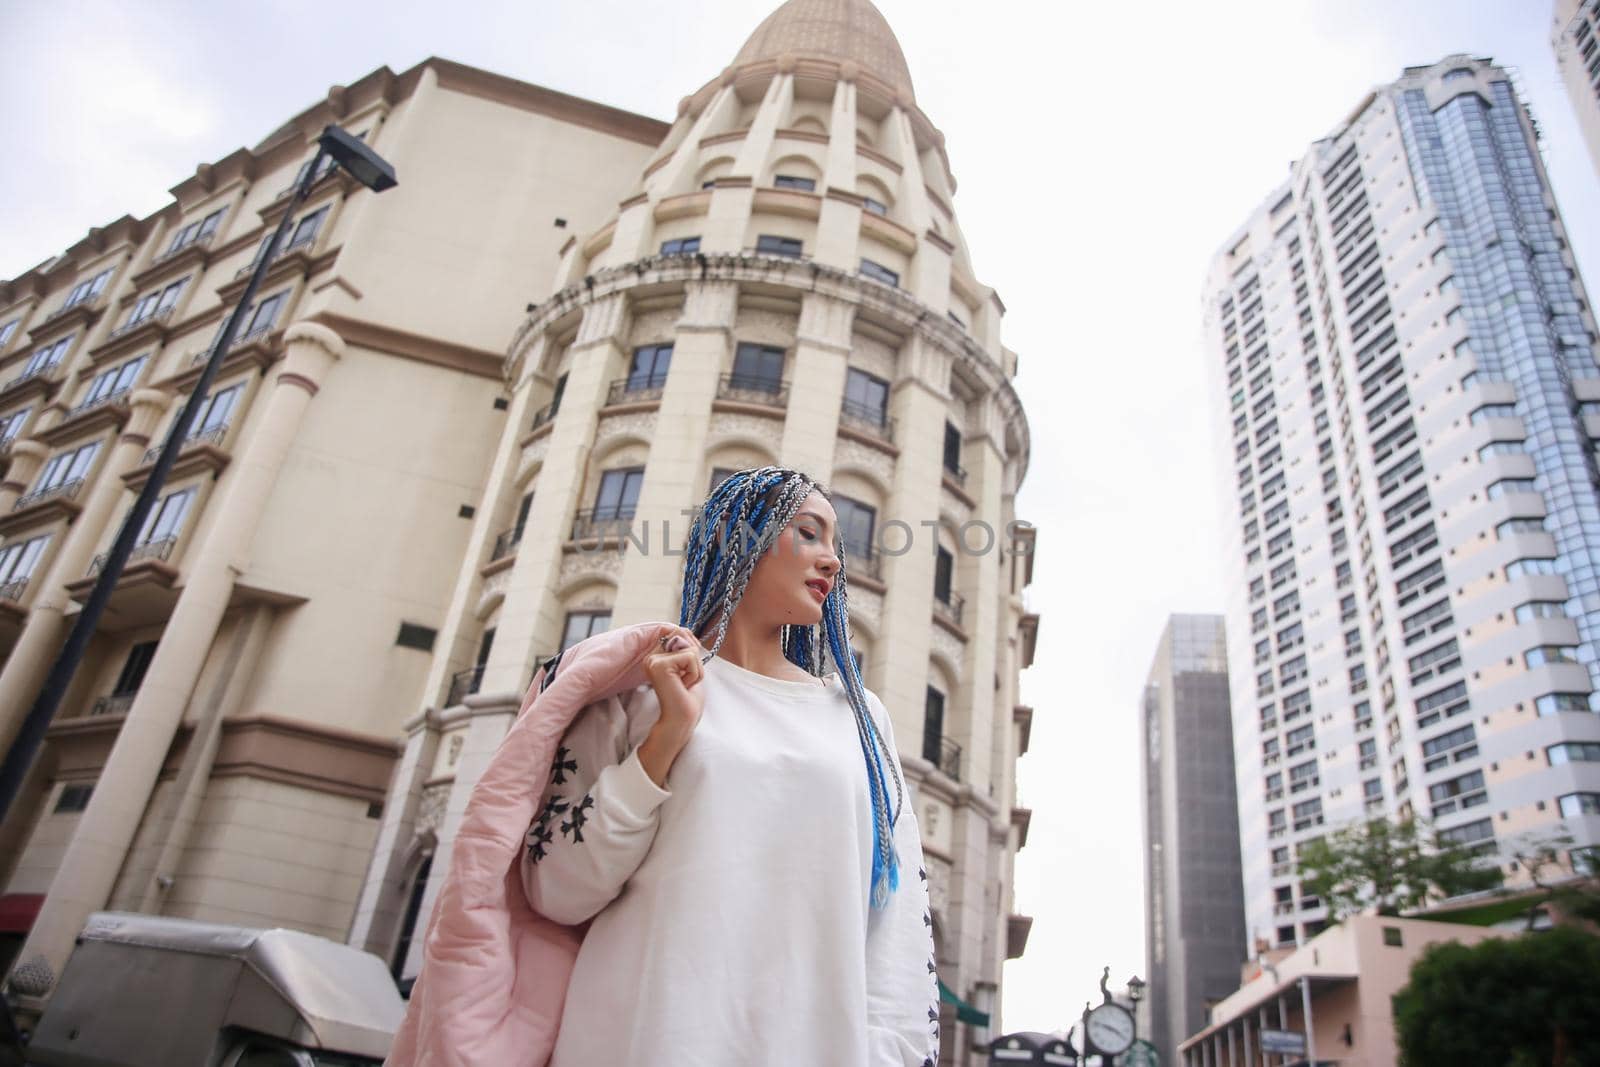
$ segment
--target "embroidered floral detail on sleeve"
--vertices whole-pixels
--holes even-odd
[[[560,823],[560,829],[563,836],[570,834],[575,843],[583,843],[582,828],[588,819],[587,811],[594,806],[594,802],[591,795],[585,794],[581,801],[571,807],[568,821]]]
[[[545,823],[541,821],[534,824],[529,834],[530,841],[529,850],[530,857],[534,863],[540,862],[548,853],[547,846],[553,842],[553,834]]]

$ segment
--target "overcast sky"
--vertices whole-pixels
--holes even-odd
[[[1213,421],[1205,408],[1199,295],[1209,257],[1315,140],[1336,125],[1372,86],[1457,51],[1492,57],[1512,69],[1544,132],[1543,149],[1579,260],[1591,282],[1600,266],[1600,196],[1549,46],[1548,0],[1378,0],[1061,4],[1024,0],[878,0],[905,49],[921,106],[945,134],[959,187],[954,203],[980,277],[1006,301],[1005,342],[1021,354],[1017,387],[1029,409],[1034,452],[1018,513],[1042,527],[1030,607],[1042,615],[1036,666],[1024,674],[1023,697],[1036,708],[1031,751],[1020,767],[1021,802],[1035,809],[1029,843],[1017,863],[1017,910],[1036,917],[1025,957],[1005,970],[1005,1028],[1053,1030],[1072,1021],[1108,963],[1117,989],[1144,965],[1137,716],[1145,674],[1167,614],[1221,610],[1219,498],[1213,487]],[[0,93],[10,120],[0,188],[0,277],[12,277],[113,218],[151,213],[196,165],[263,138],[292,114],[385,63],[397,72],[432,54],[661,118],[726,65],[776,0],[470,2],[85,3],[0,3]]]

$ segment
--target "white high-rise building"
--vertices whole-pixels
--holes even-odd
[[[1247,930],[1255,945],[1292,943],[1322,928],[1327,911],[1298,885],[1294,856],[1304,842],[1366,816],[1428,818],[1446,837],[1503,857],[1514,838],[1564,827],[1576,840],[1575,861],[1600,839],[1600,720],[1591,710],[1600,628],[1600,512],[1595,451],[1600,422],[1596,327],[1525,113],[1506,72],[1487,60],[1458,55],[1405,71],[1398,81],[1374,90],[1304,156],[1215,256],[1204,297],[1214,402],[1224,414],[1223,486],[1231,505],[1227,622]]]

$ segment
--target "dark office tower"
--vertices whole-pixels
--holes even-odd
[[[1176,1043],[1203,1028],[1208,1001],[1218,1000],[1237,989],[1245,941],[1228,674],[1223,617],[1211,615],[1173,615],[1163,633],[1146,684],[1143,707],[1142,770],[1146,849],[1146,955],[1152,1040],[1165,1062],[1176,1062]]]

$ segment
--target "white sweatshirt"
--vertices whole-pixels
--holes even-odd
[[[865,768],[851,708],[836,674],[823,683],[769,678],[714,657],[707,665],[705,713],[669,773],[668,789],[658,788],[644,772],[635,751],[660,713],[654,691],[646,685],[583,710],[564,736],[538,816],[530,829],[520,874],[531,906],[562,924],[592,919],[572,974],[551,1067],[736,1067],[932,1067],[938,1060],[938,1007],[927,886],[914,807],[907,792],[894,833],[901,879],[884,910],[868,908],[873,824]],[[889,720],[881,701],[868,691],[868,706],[898,767]]]

